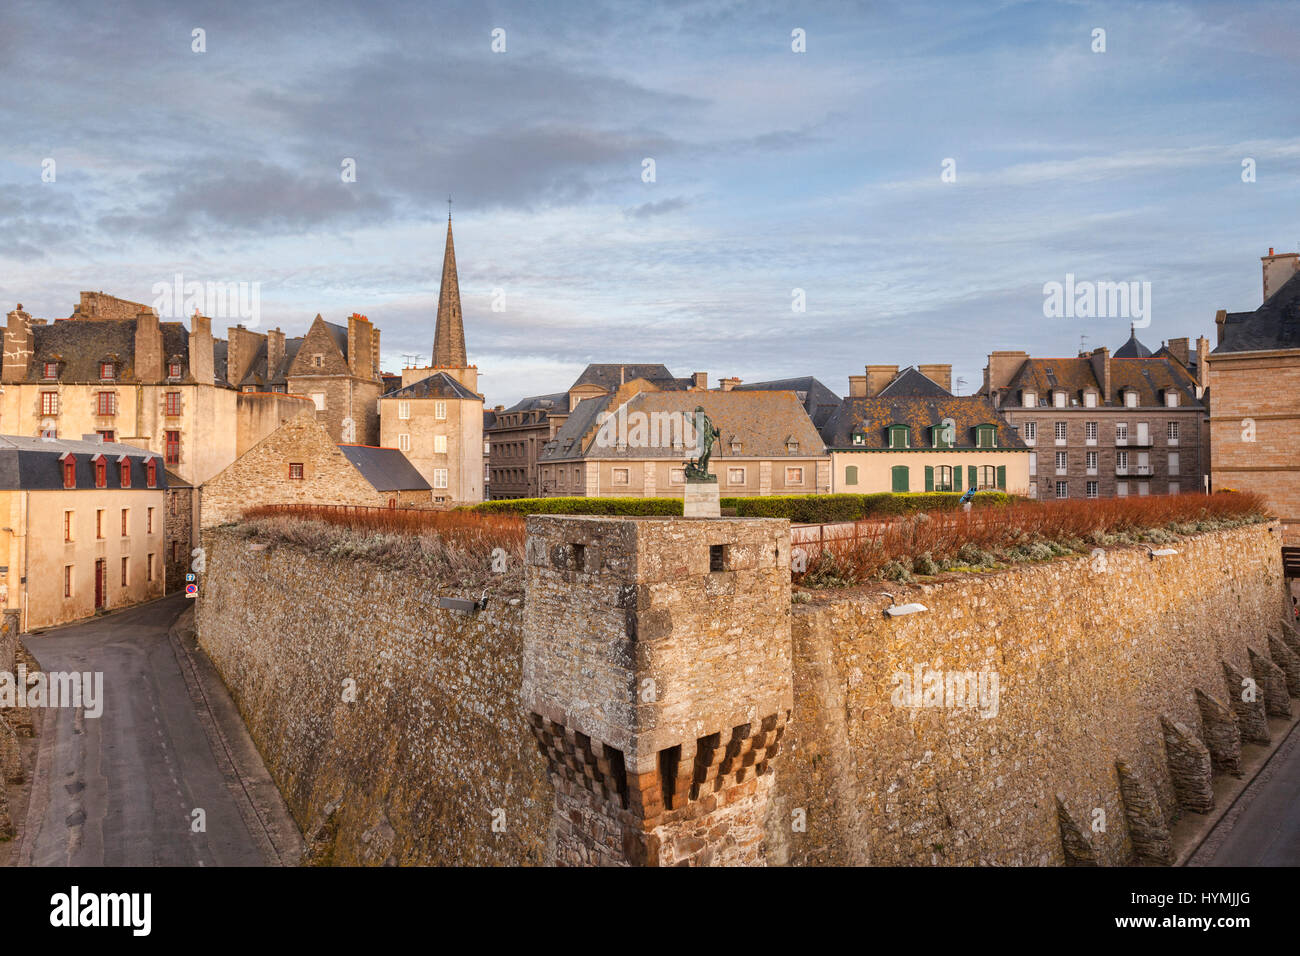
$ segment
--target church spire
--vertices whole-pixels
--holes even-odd
[[[463,368],[468,366],[450,217],[450,209],[449,215],[432,358],[432,366]]]

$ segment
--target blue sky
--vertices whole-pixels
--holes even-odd
[[[261,325],[301,334],[317,311],[335,322],[358,310],[382,328],[386,369],[430,351],[450,192],[468,347],[489,406],[565,388],[586,362],[662,361],[680,376],[699,371],[751,381],[812,373],[841,395],[865,364],[950,363],[973,391],[990,350],[1016,348],[1052,357],[1127,339],[1128,319],[1044,319],[1043,283],[1076,279],[1152,282],[1152,319],[1143,341],[1212,334],[1215,309],[1247,310],[1260,302],[1259,255],[1300,249],[1299,26],[1291,3],[746,3],[284,3],[265,10],[228,3],[7,3],[0,13],[0,307],[66,317],[83,288],[148,302],[157,281],[260,282]],[[343,159],[356,160],[356,183],[341,182]],[[806,53],[791,51],[793,29],[806,31]],[[1244,158],[1256,161],[1256,182],[1241,181]],[[193,29],[205,30],[206,53],[192,52]],[[505,29],[505,53],[492,52],[492,30]],[[794,288],[805,290],[806,312],[791,311]],[[940,181],[946,158],[955,160],[956,182]],[[57,180],[42,182],[42,161],[53,158]],[[1106,52],[1092,52],[1095,28],[1105,29]],[[655,182],[642,181],[643,159],[655,159]],[[490,308],[499,288],[506,311]]]

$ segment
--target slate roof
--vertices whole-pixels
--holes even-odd
[[[655,383],[659,388],[688,388],[692,383],[692,379],[678,379],[662,364],[593,364],[587,366],[570,388],[575,388],[581,385],[597,385],[611,392],[620,386],[637,378],[642,378]]]
[[[1217,354],[1232,352],[1259,351],[1300,348],[1300,273],[1296,273],[1258,308],[1252,312],[1228,313],[1222,326],[1223,341],[1212,351]]]
[[[738,385],[732,391],[792,391],[803,405],[816,427],[822,427],[838,407],[841,401],[840,397],[813,376]]]
[[[119,456],[126,456],[131,466],[131,490],[157,490],[147,488],[146,462],[152,458],[162,465],[162,455],[136,446],[118,443],[61,439],[48,440],[37,437],[0,435],[0,490],[63,490],[62,455],[67,452],[75,456],[77,488],[95,488],[93,457],[101,453],[110,459],[109,488],[120,489],[120,480],[115,470]],[[158,467],[156,488],[166,488],[168,484],[166,469]]]
[[[227,382],[228,364],[228,341],[224,339],[214,339],[214,376],[217,382]]]
[[[1153,356],[1152,352],[1136,338],[1135,327],[1131,326],[1129,339],[1112,354],[1112,358],[1148,358]]]
[[[344,358],[348,359],[348,330],[346,326],[341,325],[322,320],[323,324],[334,340]],[[319,313],[317,318],[320,318]]]
[[[385,394],[383,398],[432,398],[482,400],[478,395],[445,372],[438,372],[419,381]]]
[[[428,490],[432,488],[399,449],[351,444],[339,444],[339,449],[349,461],[377,491]]]
[[[936,397],[846,398],[820,433],[829,449],[859,450],[888,449],[888,426],[897,424],[910,425],[910,449],[933,449],[931,428],[950,418],[955,426],[953,449],[975,449],[975,425],[991,424],[997,425],[997,447],[1018,449],[1027,447],[1016,430],[1007,423],[984,396],[948,396]],[[864,434],[864,443],[854,444],[853,435],[860,432]]]
[[[569,398],[567,391],[556,393],[526,397],[504,411],[511,412],[530,410],[541,410],[547,412],[561,411],[567,415]]]
[[[59,376],[62,382],[100,382],[99,363],[111,359],[118,362],[117,379],[134,381],[135,319],[124,320],[64,320],[41,326],[33,326],[34,348],[33,361],[29,364],[27,381],[33,382],[43,380],[43,363],[55,361],[64,363]]]
[[[634,412],[690,415],[700,405],[721,434],[713,452],[716,458],[769,458],[822,456],[825,452],[821,438],[805,410],[793,393],[786,391],[640,391],[625,403],[630,423]],[[614,395],[597,397],[580,402],[552,441],[546,445],[540,460],[549,461],[583,458],[622,459],[688,458],[687,449],[661,445],[636,447],[597,446],[596,437],[602,411],[614,413]],[[788,440],[798,441],[798,450],[792,452],[785,447]],[[730,445],[737,438],[742,445],[733,456]]]
[[[877,397],[933,397],[938,398],[951,396],[952,393],[920,372],[914,367],[908,367],[899,373],[879,392]]]
[[[305,337],[286,338],[284,355],[277,370],[269,370],[268,340],[262,339],[245,375],[236,386],[242,387],[253,384],[260,392],[272,385],[287,385],[287,373],[303,342]]]
[[[1204,403],[1196,397],[1196,381],[1178,360],[1171,357],[1111,358],[1112,406],[1123,406],[1122,390],[1131,388],[1139,392],[1139,406],[1164,406],[1163,391],[1173,387],[1180,393],[1179,406],[1198,406]],[[1085,358],[1029,358],[1005,388],[1000,390],[1006,399],[1019,406],[1021,393],[1027,390],[1036,392],[1040,406],[1050,406],[1052,389],[1064,388],[1072,400],[1083,402],[1082,395],[1085,389],[1103,390],[1090,359]]]

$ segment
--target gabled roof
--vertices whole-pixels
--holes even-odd
[[[1112,358],[1111,365],[1112,405],[1123,405],[1122,390],[1131,389],[1138,391],[1140,406],[1164,406],[1163,394],[1166,389],[1176,389],[1180,394],[1180,406],[1201,406],[1204,402],[1196,397],[1196,381],[1181,362],[1171,356],[1144,358]],[[1018,405],[1023,391],[1035,391],[1040,405],[1051,405],[1050,395],[1053,390],[1063,389],[1082,404],[1082,392],[1091,389],[1101,394],[1102,388],[1091,358],[1028,358],[1005,388],[999,390],[1005,400]],[[1103,408],[1106,404],[1103,397],[1099,400]]]
[[[738,385],[732,391],[792,391],[804,407],[816,427],[820,428],[830,417],[841,402],[841,398],[813,376],[806,376],[795,378]]]
[[[931,427],[941,425],[950,418],[955,430],[953,449],[972,449],[976,447],[975,426],[994,424],[997,429],[997,447],[1005,449],[1027,448],[1017,431],[1008,424],[985,396],[948,396],[937,397],[846,398],[821,432],[828,449],[888,449],[888,426],[905,425],[910,428],[910,449],[927,449],[933,447]],[[864,443],[856,445],[852,437],[860,432],[864,435]]]
[[[330,334],[334,340],[344,358],[348,359],[348,327],[322,320],[322,324]],[[321,318],[318,313],[317,319]]]
[[[43,376],[43,363],[62,361],[61,382],[100,382],[99,363],[111,358],[118,363],[117,379],[129,381],[134,380],[135,335],[136,323],[135,319],[117,320],[78,320],[57,321],[51,324],[33,326],[33,358],[28,367],[28,381],[39,381]]]
[[[938,398],[951,396],[952,393],[926,376],[914,367],[908,367],[898,374],[878,393],[877,397],[933,397]]]
[[[700,405],[721,434],[712,451],[716,458],[769,458],[822,456],[825,448],[809,416],[792,392],[786,391],[638,391],[622,404],[631,423],[633,413],[644,413],[652,423],[659,414],[664,419],[677,416],[691,416]],[[602,459],[655,459],[691,457],[687,449],[659,443],[634,447],[630,441],[624,448],[596,443],[602,413],[621,414],[613,394],[582,400],[542,453],[542,462],[579,458]],[[787,442],[797,441],[798,451],[788,450]],[[732,454],[732,441],[740,441],[739,450]]]
[[[350,444],[339,444],[339,449],[348,460],[377,491],[429,490],[431,487],[399,449]]]
[[[1135,327],[1131,325],[1130,338],[1113,353],[1113,358],[1145,358],[1152,357],[1153,353],[1136,338]]]
[[[157,462],[156,489],[166,488],[168,484],[162,456],[155,452],[135,446],[119,443],[19,436],[0,436],[0,490],[52,490],[64,488],[62,457],[67,454],[75,457],[77,488],[94,488],[93,459],[101,455],[113,463],[123,456],[131,463],[131,490],[155,490],[147,488],[146,464],[151,458]],[[119,478],[114,470],[109,471],[109,488],[119,488]]]
[[[1253,312],[1227,313],[1222,326],[1222,342],[1212,351],[1216,354],[1247,351],[1261,351],[1300,348],[1300,272],[1289,278],[1272,296]]]
[[[612,392],[624,383],[637,378],[642,378],[653,382],[661,388],[688,387],[691,383],[691,379],[678,379],[662,364],[593,364],[587,366],[570,388],[575,388],[582,385],[595,385]]]
[[[445,372],[438,372],[419,381],[387,393],[383,398],[433,398],[475,400],[482,401],[482,398]]]
[[[551,394],[526,397],[503,411],[510,412],[533,410],[540,410],[547,413],[558,413],[568,414],[569,397],[567,392],[560,392]]]

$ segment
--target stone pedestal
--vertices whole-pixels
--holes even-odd
[[[522,703],[556,789],[554,862],[560,865],[762,865],[765,861],[764,822],[777,759],[792,706],[788,523],[781,519],[711,520],[534,515],[528,518]]]
[[[683,510],[683,516],[689,518],[720,518],[720,495],[717,481],[702,481],[688,480],[685,486]]]

